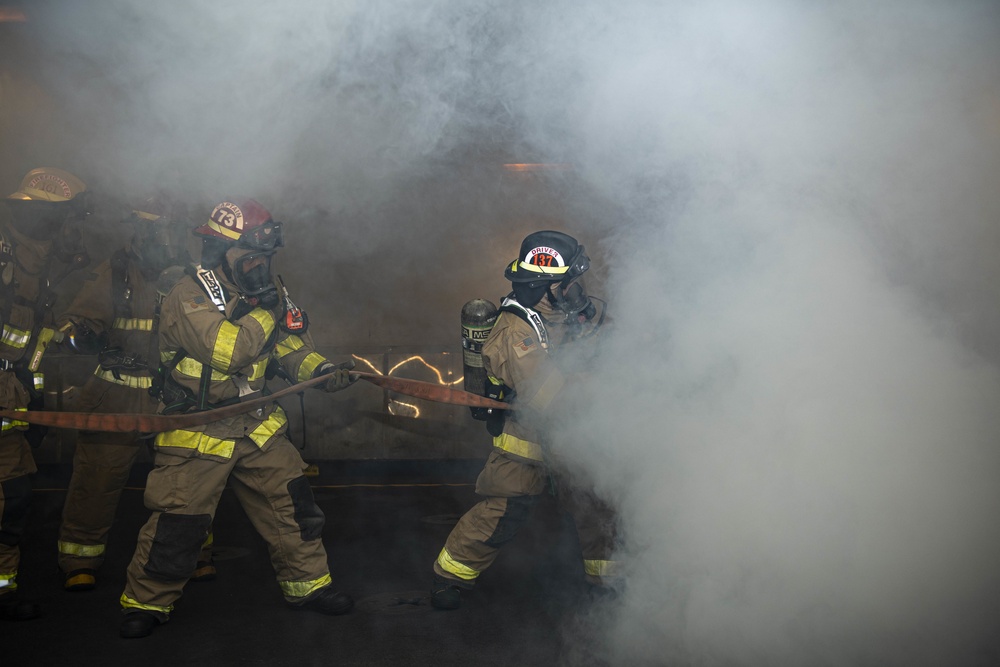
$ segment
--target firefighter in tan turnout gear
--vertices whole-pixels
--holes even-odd
[[[354,601],[333,587],[322,538],[325,517],[315,502],[300,454],[286,436],[286,414],[275,402],[253,411],[189,429],[163,432],[155,437],[155,466],[147,478],[145,504],[153,513],[139,534],[136,551],[127,570],[127,583],[120,600],[125,616],[119,633],[125,638],[147,637],[157,625],[166,621],[192,573],[227,480],[255,528],[267,544],[280,589],[290,606],[332,615],[350,612]],[[161,413],[168,414],[211,409],[260,396],[271,363],[298,381],[329,374],[329,380],[321,385],[326,391],[337,391],[349,386],[351,363],[336,365],[313,350],[304,313],[292,304],[284,288],[272,275],[270,261],[282,243],[282,227],[258,201],[223,202],[214,208],[208,222],[194,231],[203,238],[201,264],[179,280],[161,306],[159,337],[162,382]]]
[[[590,266],[582,245],[568,235],[555,231],[541,231],[528,235],[521,244],[520,255],[506,268],[505,277],[512,282],[513,292],[502,301],[499,315],[481,351],[491,395],[508,399],[518,409],[509,411],[501,426],[491,416],[487,422],[495,445],[476,483],[476,493],[484,498],[459,519],[433,565],[434,579],[431,602],[437,609],[457,609],[461,602],[461,589],[472,589],[478,577],[494,562],[500,548],[514,538],[540,497],[555,485],[560,507],[572,516],[579,536],[586,580],[594,586],[604,586],[614,575],[615,514],[589,491],[573,487],[546,446],[546,420],[576,369],[564,360],[574,357],[574,348],[592,337],[603,319],[583,288],[582,276]]]
[[[87,255],[80,245],[80,222],[89,212],[87,187],[77,176],[59,169],[45,167],[32,170],[24,177],[19,189],[4,200],[10,216],[9,223],[0,230],[0,407],[13,410],[40,409],[44,383],[39,365],[46,346],[59,337],[52,326],[51,308],[55,300],[49,281],[57,282],[72,269],[88,263]],[[36,471],[30,444],[36,444],[44,432],[23,422],[3,418],[0,433],[0,620],[26,620],[40,616],[39,605],[21,598],[16,586],[20,555],[19,544],[28,514],[31,485],[29,476]],[[66,270],[54,278],[49,275],[52,257],[66,262]]]
[[[189,262],[184,244],[189,229],[164,198],[149,198],[125,220],[133,226],[133,238],[92,273],[57,324],[64,336],[63,345],[76,353],[98,356],[98,366],[82,390],[76,410],[83,412],[151,414],[157,411],[158,400],[151,395],[152,377],[158,365],[157,335],[158,301],[170,285],[157,283],[179,279],[178,269]],[[84,432],[80,433],[74,453],[73,470],[62,515],[58,541],[58,564],[64,575],[64,588],[69,591],[90,591],[96,586],[96,571],[103,563],[109,534],[121,495],[143,442],[138,433]],[[192,579],[198,581],[211,580],[215,575],[209,536]]]

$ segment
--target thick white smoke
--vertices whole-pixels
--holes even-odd
[[[441,340],[453,335],[458,307],[467,298],[496,295],[500,269],[534,221],[561,217],[605,268],[615,327],[588,419],[568,425],[578,464],[620,508],[625,531],[621,559],[629,575],[626,592],[586,655],[615,664],[779,665],[994,664],[1000,653],[991,631],[1000,625],[1000,377],[998,373],[1000,208],[1000,11],[992,2],[566,2],[235,2],[48,2],[37,20],[46,53],[60,64],[37,70],[70,122],[51,127],[45,153],[94,176],[107,191],[141,191],[154,181],[203,202],[234,191],[264,200],[277,215],[313,225],[296,247],[299,275],[362,324],[336,331],[337,344],[373,341],[372,323],[401,321],[395,333]],[[573,163],[574,178],[553,182],[551,195],[526,197],[496,175],[501,161]]]

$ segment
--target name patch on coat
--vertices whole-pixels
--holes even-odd
[[[526,337],[522,340],[513,344],[514,351],[518,358],[520,358],[534,351],[537,347],[535,340],[530,337]]]

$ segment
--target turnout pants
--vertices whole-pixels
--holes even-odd
[[[493,563],[501,547],[515,537],[528,518],[531,510],[548,486],[550,474],[549,468],[540,462],[532,463],[510,456],[494,448],[476,482],[476,493],[485,498],[463,515],[450,534],[434,565],[435,573],[465,588],[471,588],[480,574]],[[554,475],[560,509],[570,514],[578,532],[586,579],[595,584],[604,583],[604,578],[614,576],[614,563],[611,559],[615,544],[615,517],[611,509],[592,494],[572,487],[565,478]]]
[[[287,601],[298,604],[331,583],[326,552],[321,539],[325,516],[316,504],[304,473],[305,465],[296,449],[286,437],[278,436],[263,450],[247,437],[237,441],[231,458],[224,461],[199,457],[184,458],[158,449],[154,467],[147,480],[145,504],[153,513],[140,532],[135,553],[127,571],[127,583],[120,601],[125,611],[148,610],[165,620],[195,568],[199,550],[207,535],[223,490],[228,481],[251,522],[267,544],[271,561],[280,587]]]
[[[143,443],[132,434],[81,433],[74,455],[73,470],[63,510],[58,543],[58,565],[65,574],[82,569],[97,570],[104,561],[108,537],[122,492],[128,480],[131,469]],[[211,533],[199,557],[200,561],[211,561]]]
[[[26,525],[30,503],[31,482],[30,475],[37,471],[32,455],[30,445],[21,431],[9,429],[0,434],[0,595],[12,592],[17,589],[16,578],[20,562],[20,552],[19,545]]]

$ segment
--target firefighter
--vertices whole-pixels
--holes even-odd
[[[45,167],[28,171],[17,191],[5,198],[10,222],[0,228],[0,405],[8,410],[40,409],[45,380],[39,370],[44,349],[57,335],[52,325],[51,309],[56,299],[49,285],[68,274],[68,269],[56,277],[50,277],[51,259],[65,260],[67,269],[89,263],[81,244],[80,222],[89,212],[89,193],[85,184],[76,176],[60,169]],[[0,620],[26,620],[40,616],[39,605],[20,597],[16,581],[20,557],[19,544],[28,514],[31,485],[30,477],[36,470],[30,446],[40,444],[43,430],[15,420],[3,419],[0,428]]]
[[[155,436],[155,466],[148,476],[144,502],[153,513],[141,531],[120,602],[125,614],[119,633],[124,638],[145,637],[168,618],[194,568],[227,481],[268,548],[278,584],[288,606],[333,615],[350,612],[354,601],[332,585],[322,535],[324,516],[314,499],[300,454],[286,436],[286,414],[275,402],[257,410],[190,429],[166,431]],[[202,239],[201,264],[182,277],[167,296],[161,308],[159,334],[162,385],[160,411],[165,414],[207,410],[259,396],[271,367],[298,381],[329,374],[322,388],[333,393],[350,385],[353,362],[336,365],[314,350],[305,314],[292,303],[284,286],[271,272],[271,260],[283,241],[282,227],[260,203],[252,200],[222,202],[213,209],[209,221],[194,231]]]
[[[155,413],[159,403],[149,392],[159,359],[156,332],[160,294],[170,287],[161,283],[180,276],[167,268],[188,264],[184,219],[164,197],[148,198],[124,220],[133,227],[131,239],[91,274],[66,312],[56,321],[65,346],[75,353],[97,355],[99,364],[83,389],[77,410],[84,412],[117,413]],[[143,442],[138,433],[84,432],[80,433],[74,455],[73,470],[63,511],[57,546],[59,567],[64,574],[64,590],[76,592],[95,589],[96,573],[104,560],[108,536],[120,497]],[[191,580],[208,581],[215,577],[210,534]]]
[[[487,395],[508,401],[518,409],[491,414],[486,423],[493,437],[493,448],[476,483],[476,493],[484,498],[459,519],[433,565],[434,577],[431,601],[435,608],[449,610],[460,608],[462,590],[472,590],[478,577],[493,563],[501,547],[515,537],[543,492],[555,487],[560,507],[571,515],[579,535],[586,581],[597,588],[609,585],[614,575],[615,516],[611,509],[586,489],[575,488],[547,445],[550,422],[573,374],[579,371],[580,349],[593,347],[594,336],[604,319],[585,290],[582,277],[591,265],[582,245],[565,233],[545,230],[529,234],[521,244],[520,255],[507,266],[505,275],[514,290],[502,301],[497,318],[481,352],[487,376]]]

